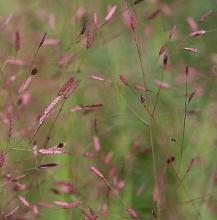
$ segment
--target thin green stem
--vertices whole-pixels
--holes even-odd
[[[162,84],[164,77],[165,69],[165,65],[164,67],[161,75],[160,84],[157,94],[154,106],[152,113],[152,118],[153,118],[157,107],[158,101],[160,95]]]
[[[155,182],[156,185],[157,183],[157,187],[159,187],[157,175],[156,157],[155,152],[154,144],[153,140],[152,127],[152,119],[151,122],[149,126],[150,144],[151,143],[152,159],[153,166],[153,170]],[[158,198],[157,201],[157,219],[159,220],[161,219],[160,214],[160,202]]]
[[[182,137],[180,149],[180,154],[179,152],[180,157],[179,161],[178,170],[180,170],[180,168],[182,160],[183,152],[183,148],[185,137],[186,124],[187,110],[187,99],[188,95],[187,80],[187,75],[186,73],[185,82],[185,102],[184,111],[183,124]]]

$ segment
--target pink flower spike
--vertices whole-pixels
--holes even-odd
[[[64,95],[65,100],[66,99],[70,97],[72,93],[74,93],[78,86],[79,86],[80,82],[81,81],[76,79],[69,88]]]
[[[27,105],[29,102],[31,98],[31,94],[28,92],[23,93],[21,96],[20,96],[18,101],[18,105]]]
[[[13,14],[12,14],[8,16],[4,19],[3,25],[2,23],[2,27],[4,27],[4,28],[10,23],[13,16]]]
[[[69,182],[61,181],[57,181],[53,183],[55,184],[53,185],[57,186],[62,193],[67,193],[74,194],[76,193],[75,186]]]
[[[188,17],[187,20],[187,22],[192,31],[197,31],[198,30],[198,26],[196,22],[192,17]]]
[[[83,110],[84,108],[81,106],[76,106],[72,108],[71,107],[70,112],[79,112]]]
[[[54,205],[55,204],[60,207],[66,209],[70,209],[75,208],[79,206],[80,206],[81,202],[78,200],[74,201],[72,203],[68,203],[64,201],[54,201]]]
[[[57,104],[59,103],[62,98],[61,96],[58,96],[54,98],[54,99],[44,111],[43,115],[40,117],[39,121],[39,125],[42,125],[46,119],[47,119],[54,109]]]
[[[193,158],[190,162],[187,168],[186,173],[189,173],[191,170],[195,162],[195,158]]]
[[[122,19],[124,24],[127,28],[131,28],[132,30],[132,16],[133,16],[130,11],[126,9],[122,14]]]
[[[52,14],[50,14],[49,17],[48,23],[50,28],[53,30],[55,30],[56,26],[56,20],[54,15]]]
[[[47,35],[47,32],[45,32],[39,44],[39,47],[37,48],[39,48],[43,45]]]
[[[24,206],[29,207],[30,207],[30,205],[28,201],[23,197],[22,196],[18,196],[18,198]]]
[[[189,36],[194,37],[201,36],[207,33],[206,32],[205,30],[197,30],[199,31],[194,31],[189,34]]]
[[[17,53],[20,49],[20,35],[19,31],[16,31],[15,34],[15,49]]]
[[[170,31],[169,34],[168,38],[170,39],[168,40],[171,40],[175,34],[176,30],[176,25],[174,25]]]
[[[44,45],[51,46],[57,46],[58,45],[60,41],[57,39],[53,39],[49,38],[51,39],[45,39],[44,41]]]
[[[6,219],[14,214],[19,208],[19,206],[17,206],[8,213],[4,215],[4,219],[5,217]]]
[[[91,31],[87,30],[86,33],[86,48],[88,49],[92,47],[93,41],[93,33]]]
[[[196,93],[196,88],[190,95],[188,100],[188,104],[189,104],[195,95]]]
[[[104,81],[106,80],[102,77],[98,75],[94,74],[90,75],[90,78],[94,80],[103,81]]]
[[[84,109],[89,109],[87,110],[94,108],[102,107],[104,105],[100,103],[98,104],[84,105],[83,106]]]
[[[139,91],[144,92],[150,91],[150,90],[146,88],[141,84],[139,84],[137,83],[134,87],[135,89]]]
[[[5,155],[3,151],[1,151],[0,154],[0,168],[3,167],[5,160]]]
[[[130,15],[130,25],[132,30],[135,31],[136,27],[136,18],[132,15]]]
[[[97,152],[99,152],[101,148],[101,145],[98,137],[96,136],[94,136],[93,139],[95,150]]]
[[[159,52],[159,56],[160,56],[166,52],[167,48],[167,44],[165,44],[160,48]]]
[[[127,211],[132,218],[134,219],[138,219],[138,215],[135,209],[131,208],[127,208]]]
[[[126,77],[124,75],[120,74],[119,77],[122,83],[126,85],[128,85],[128,81]]]
[[[185,71],[186,76],[188,76],[189,72],[189,66],[187,65],[186,64]]]
[[[73,59],[73,55],[72,54],[68,54],[66,53],[62,55],[61,56],[58,61],[58,64],[61,66],[63,66],[67,64]]]
[[[98,28],[98,17],[96,11],[93,16],[93,21],[95,28]]]
[[[39,169],[43,169],[52,168],[58,166],[58,164],[56,163],[45,163],[47,164],[42,164],[38,166]]]
[[[40,149],[38,152],[43,155],[59,155],[64,153],[64,152],[62,144],[60,148],[60,144],[57,145],[51,148],[45,149]]]
[[[100,213],[102,216],[106,216],[108,213],[108,208],[107,204],[104,203],[104,205],[103,203],[100,209]]]
[[[29,76],[28,77],[24,84],[20,87],[18,92],[21,93],[23,93],[29,86],[32,80],[32,76],[31,75]]]
[[[161,4],[161,7],[160,7],[163,14],[167,16],[167,17],[171,17],[173,13],[173,12],[170,7],[166,4]]]
[[[200,17],[199,21],[202,22],[206,20],[213,12],[212,10],[211,10],[207,12],[202,16]]]
[[[73,83],[75,79],[74,77],[70,77],[62,87],[59,91],[58,94],[58,96],[60,96],[64,94],[71,86]]]
[[[112,160],[113,154],[114,153],[110,152],[106,154],[103,161],[105,165],[106,164],[107,166],[107,163],[108,165],[111,160]]]
[[[105,22],[107,22],[112,19],[113,16],[116,11],[117,7],[116,5],[115,5],[111,7],[108,12],[105,18]]]
[[[91,165],[90,170],[99,177],[103,179],[104,179],[104,175],[96,168],[93,166],[92,167]]]
[[[196,48],[191,48],[187,47],[183,49],[185,49],[185,50],[190,52],[197,53],[198,53],[198,49]]]
[[[6,63],[13,65],[21,66],[25,65],[24,61],[20,59],[12,58],[8,58],[6,61]]]
[[[170,87],[169,86],[167,83],[159,81],[160,80],[156,80],[155,83],[156,85],[162,89],[166,89]]]

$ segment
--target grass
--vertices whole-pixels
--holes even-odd
[[[216,36],[216,14],[214,1],[200,2],[181,0],[158,3],[146,0],[134,5],[132,1],[99,0],[91,1],[83,0],[71,1],[63,0],[58,2],[48,1],[36,1],[10,0],[3,3],[0,9],[0,44],[1,48],[0,61],[1,75],[0,84],[0,137],[1,141],[0,156],[3,161],[0,170],[0,217],[8,219],[85,219],[89,220],[100,219],[116,220],[121,219],[202,219],[209,220],[216,219],[216,116],[216,73],[217,61],[215,40]],[[65,86],[60,101],[53,106],[53,111],[44,112],[70,77],[81,81],[78,86],[66,100],[65,95],[74,88],[72,84]],[[194,19],[199,30],[206,30],[206,34],[196,37],[188,36],[194,31],[187,21],[189,17]],[[39,150],[44,148],[53,150],[56,146],[60,155],[42,155]],[[116,5],[117,9],[108,21],[104,21],[111,5]],[[199,22],[200,17],[210,10],[214,11],[203,22]],[[16,44],[15,35],[20,34],[20,48]],[[172,39],[168,39],[168,34],[176,24]],[[24,90],[18,90],[30,78],[30,82]],[[167,45],[164,52],[159,57],[159,52],[163,45]],[[99,27],[93,21],[94,12],[97,16]],[[197,53],[185,50],[185,48],[197,48]],[[94,139],[99,140],[100,150],[96,150],[99,146],[95,146]],[[159,82],[165,83],[168,88],[160,88]],[[35,67],[38,71],[34,76],[30,73]],[[47,115],[39,125],[39,120],[43,114]],[[58,148],[58,143],[64,143],[62,149]],[[190,66],[186,77],[186,65]],[[190,101],[189,97],[196,90]]]

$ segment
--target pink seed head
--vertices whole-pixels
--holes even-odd
[[[122,83],[126,85],[128,85],[128,81],[126,77],[124,75],[120,74],[119,77]]]
[[[131,15],[130,16],[130,25],[132,30],[135,31],[136,27],[136,20],[135,16]]]
[[[111,20],[113,16],[116,11],[117,7],[115,4],[114,6],[113,6],[109,9],[107,14],[105,18],[105,22],[107,22]]]
[[[5,155],[3,151],[1,151],[0,154],[0,168],[3,167],[5,160]]]
[[[202,22],[206,20],[212,13],[213,15],[213,11],[211,10],[207,12],[202,16],[200,17],[199,21]]]
[[[47,35],[47,32],[45,32],[39,44],[39,48],[43,45]]]
[[[187,51],[194,53],[198,53],[198,49],[196,48],[185,47],[184,49]]]
[[[176,30],[176,25],[174,25],[170,31],[169,34],[168,38],[169,38],[170,41],[175,34]]]
[[[194,37],[201,36],[207,33],[206,32],[205,30],[197,30],[199,31],[194,31],[189,34],[189,36]]]
[[[138,219],[138,215],[135,209],[131,208],[127,208],[127,211],[130,216],[134,219]]]
[[[20,35],[19,31],[16,31],[15,34],[15,49],[17,53],[20,49]]]
[[[87,30],[86,35],[86,48],[88,49],[92,47],[93,41],[93,33],[91,31]]]
[[[104,175],[96,168],[93,166],[92,167],[91,165],[90,170],[99,177],[103,179],[104,179]]]

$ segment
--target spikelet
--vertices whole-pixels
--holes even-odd
[[[47,119],[54,109],[57,104],[59,103],[62,98],[62,96],[58,96],[54,98],[54,99],[48,106],[44,111],[43,115],[40,117],[39,121],[39,125],[40,125]]]

